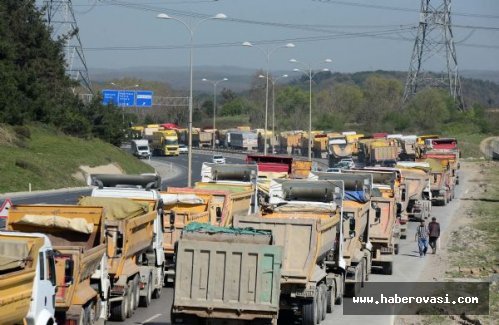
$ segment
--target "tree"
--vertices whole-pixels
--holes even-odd
[[[417,93],[410,101],[407,106],[407,111],[413,122],[413,125],[416,130],[437,132],[441,131],[441,126],[449,117],[449,110],[447,105],[449,101],[449,96],[443,90],[432,88],[427,88]]]

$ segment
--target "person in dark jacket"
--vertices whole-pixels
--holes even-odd
[[[435,254],[436,252],[437,241],[440,235],[440,224],[437,222],[435,217],[433,217],[431,222],[430,222],[428,226],[429,238],[429,244],[432,249],[432,253]]]

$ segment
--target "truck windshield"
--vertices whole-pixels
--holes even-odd
[[[176,140],[172,140],[166,139],[165,142],[166,145],[177,145],[178,143],[178,141]]]
[[[143,151],[147,151],[149,149],[148,146],[140,146],[139,145],[138,150]]]

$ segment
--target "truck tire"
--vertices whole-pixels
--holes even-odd
[[[327,287],[325,284],[321,284],[320,286],[320,290],[322,305],[321,312],[321,321],[325,320],[327,312],[327,308],[328,302],[327,304],[328,297],[327,299],[328,293]]]
[[[393,270],[393,262],[386,262],[383,266],[383,273],[386,275],[392,275],[393,271],[392,268]]]
[[[317,305],[317,311],[316,324],[319,325],[322,320],[323,308],[323,299],[322,290],[319,288],[321,287],[316,287]]]
[[[394,254],[397,255],[399,254],[399,244],[394,244]]]
[[[140,299],[140,282],[139,275],[136,275],[133,280],[134,304],[134,310],[136,310],[138,308]]]
[[[335,287],[333,283],[333,286],[327,291],[326,304],[326,312],[328,313],[332,313],[333,311],[333,307],[335,299]]]
[[[364,257],[361,261],[361,267],[360,265],[361,271],[361,287],[363,287],[365,286],[366,276],[366,260]]]
[[[112,303],[110,312],[111,316],[111,320],[116,321],[123,321],[127,318],[128,310],[128,302],[125,295],[121,301],[115,302]]]
[[[307,300],[302,303],[302,325],[315,325],[318,316],[317,293],[316,294],[312,299]]]
[[[139,304],[140,307],[147,307],[150,305],[152,298],[152,277],[153,276],[149,275],[146,288],[146,295],[140,297]]]
[[[134,307],[134,301],[135,297],[133,289],[133,281],[131,280],[130,279],[127,283],[127,288],[126,293],[124,298],[128,307],[127,308],[127,318],[129,318],[134,314],[134,310],[133,305]]]
[[[164,267],[162,267],[161,280],[162,278],[164,282],[157,288],[153,289],[152,298],[155,299],[159,299],[161,296],[162,287],[167,285],[166,284],[166,283]],[[151,288],[153,288],[152,285]]]

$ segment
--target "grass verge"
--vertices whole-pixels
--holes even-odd
[[[28,134],[21,135],[9,126],[0,125],[2,139],[0,139],[0,173],[2,177],[0,184],[0,193],[23,191],[28,190],[28,183],[32,184],[32,190],[42,190],[87,185],[71,176],[78,171],[79,166],[86,165],[92,167],[114,163],[120,166],[123,171],[128,174],[152,172],[153,168],[120,149],[116,147],[97,139],[86,140],[67,136],[45,126],[29,126]]]

